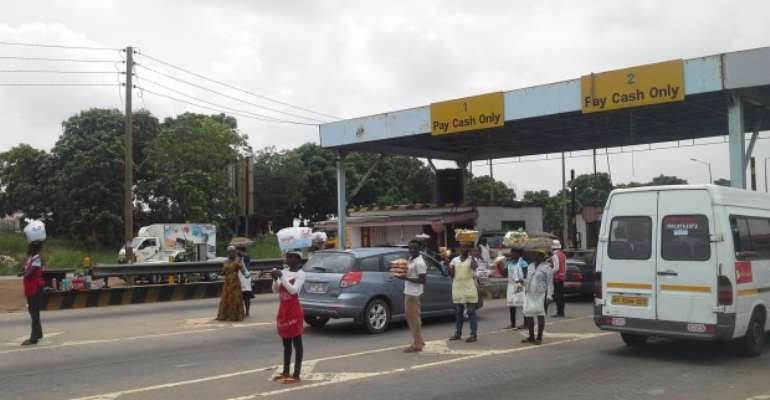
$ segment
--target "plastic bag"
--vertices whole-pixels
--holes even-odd
[[[44,241],[46,238],[46,233],[45,226],[43,222],[38,220],[31,220],[26,226],[23,230],[28,242],[40,241]]]
[[[293,227],[281,229],[277,234],[277,236],[279,247],[282,252],[286,252],[290,250],[303,249],[308,248],[312,246],[312,229],[305,227]]]

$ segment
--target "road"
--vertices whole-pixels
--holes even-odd
[[[190,399],[242,400],[270,397],[278,399],[520,399],[770,399],[770,349],[757,359],[736,357],[729,345],[656,341],[642,350],[626,349],[617,335],[596,330],[590,318],[592,306],[587,302],[568,303],[568,318],[548,321],[544,345],[533,346],[520,343],[521,333],[499,329],[507,323],[507,310],[502,300],[489,301],[481,313],[479,343],[446,342],[454,328],[451,319],[427,320],[424,333],[429,343],[422,355],[406,354],[401,351],[409,341],[409,332],[402,323],[382,335],[365,335],[349,322],[332,322],[326,329],[306,329],[304,383],[288,386],[268,381],[281,361],[281,346],[272,323],[277,305],[273,295],[257,296],[250,319],[241,323],[219,323],[211,318],[216,314],[217,300],[206,300],[43,313],[43,323],[47,338],[37,347],[23,348],[18,345],[29,331],[26,313],[0,315],[0,399],[77,399],[81,400]]]

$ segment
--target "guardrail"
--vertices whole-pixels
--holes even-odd
[[[97,279],[113,277],[119,277],[143,275],[165,275],[220,272],[223,267],[224,260],[212,260],[214,261],[191,262],[167,262],[132,264],[99,264],[94,266],[89,270],[92,277]],[[250,271],[266,271],[276,268],[280,268],[283,264],[283,259],[279,258],[273,259],[260,259],[252,260],[248,268]]]

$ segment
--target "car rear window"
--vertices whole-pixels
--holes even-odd
[[[661,255],[664,260],[689,261],[704,261],[710,259],[710,243],[708,219],[705,215],[668,215],[663,218],[661,227],[662,231]]]
[[[345,253],[315,253],[305,264],[303,268],[304,272],[323,273],[345,273],[351,270],[355,260],[353,256]]]
[[[651,257],[652,221],[650,217],[644,216],[625,216],[613,218],[610,227],[610,234],[608,246],[608,256],[612,259],[643,260],[647,260]]]

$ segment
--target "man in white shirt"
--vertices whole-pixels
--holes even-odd
[[[404,350],[406,353],[414,353],[422,351],[424,344],[421,332],[421,297],[423,293],[426,280],[427,270],[427,266],[420,252],[422,246],[420,242],[416,240],[412,240],[409,245],[410,260],[409,258],[407,273],[399,278],[404,280],[404,287],[405,309],[406,319],[411,333],[413,337],[413,344]]]

